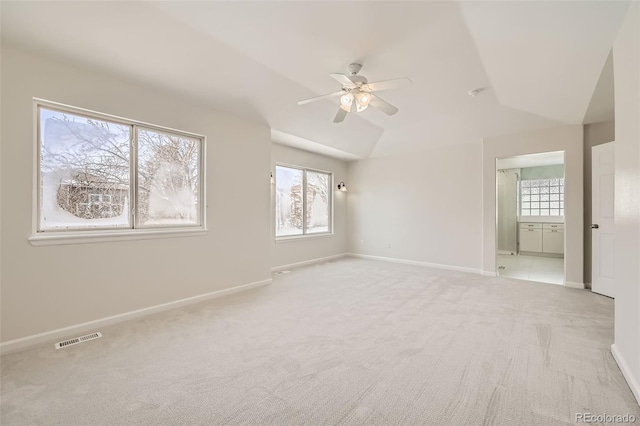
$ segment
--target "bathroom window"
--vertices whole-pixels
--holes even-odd
[[[550,179],[545,179],[525,180],[521,181],[520,190],[520,216],[564,216],[564,178],[554,178]]]

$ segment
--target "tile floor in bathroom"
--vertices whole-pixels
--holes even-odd
[[[537,256],[519,255],[513,255],[497,254],[498,268],[498,275],[506,277],[546,283],[564,285],[564,258],[557,258]]]

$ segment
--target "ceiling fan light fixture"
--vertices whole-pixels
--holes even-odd
[[[340,97],[341,106],[349,109],[353,101],[353,94],[349,93],[347,93]]]
[[[367,92],[359,92],[357,96],[356,95],[356,100],[358,104],[358,106],[363,108],[362,110],[366,109],[366,108],[369,104],[371,100],[371,95]]]
[[[361,112],[367,109],[368,108],[368,104],[367,104],[363,106],[358,103],[356,106],[356,112]]]

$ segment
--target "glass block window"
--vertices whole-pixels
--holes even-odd
[[[550,179],[521,180],[520,184],[520,216],[564,216],[564,178],[554,178]]]

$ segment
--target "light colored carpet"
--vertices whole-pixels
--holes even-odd
[[[274,277],[273,285],[102,329],[103,338],[56,351],[51,343],[1,358],[1,421],[3,425],[43,424],[60,425],[184,425],[188,424],[323,425],[575,425],[575,413],[614,414],[632,413],[640,420],[640,410],[609,352],[613,336],[613,300],[583,290],[358,259],[345,259],[295,270],[288,274]]]

